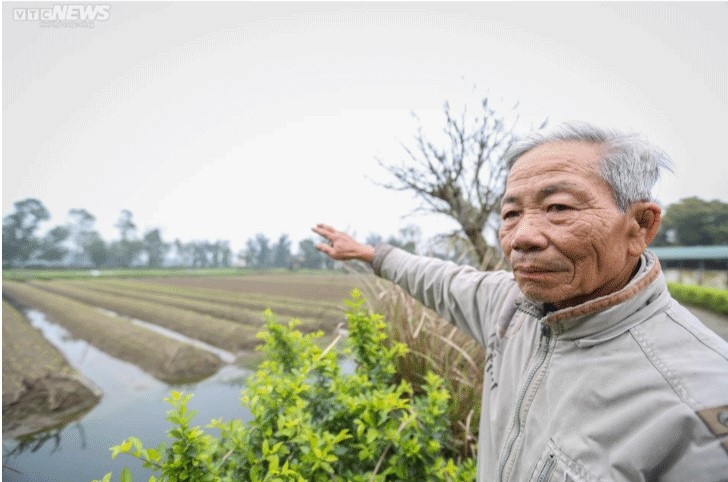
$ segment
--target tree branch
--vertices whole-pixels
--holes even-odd
[[[500,200],[504,191],[507,172],[503,157],[516,138],[514,131],[519,118],[516,112],[518,103],[505,115],[497,113],[491,106],[490,100],[486,97],[480,102],[481,110],[479,114],[469,121],[467,108],[456,114],[447,101],[443,104],[444,124],[442,131],[445,137],[442,144],[426,137],[421,122],[413,113],[419,124],[414,140],[415,149],[401,145],[409,161],[398,165],[387,164],[377,158],[378,163],[392,175],[393,182],[379,185],[391,190],[411,191],[424,203],[416,211],[430,212],[447,216],[453,219],[461,226],[462,232],[472,244],[482,262],[492,251],[485,240],[483,230],[494,230],[491,219],[497,216]]]

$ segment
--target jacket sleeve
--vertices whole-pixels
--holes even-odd
[[[470,335],[485,346],[488,335],[493,329],[505,304],[513,301],[513,292],[516,287],[512,275],[506,271],[487,272],[481,271],[469,266],[464,266],[448,261],[415,255],[386,244],[380,244],[375,249],[375,256],[372,264],[376,275],[396,283],[419,301]]]

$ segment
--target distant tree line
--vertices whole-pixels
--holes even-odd
[[[301,240],[295,253],[289,235],[281,234],[275,242],[262,233],[247,240],[244,249],[234,255],[228,240],[164,241],[160,229],[151,229],[139,235],[132,212],[125,209],[121,211],[115,226],[119,234],[118,239],[106,241],[95,228],[96,217],[85,209],[70,209],[66,223],[54,227],[39,236],[40,226],[51,219],[50,213],[40,200],[30,198],[14,203],[14,211],[3,218],[2,247],[3,268],[28,267],[111,268],[145,267],[149,268],[168,267],[208,268],[242,266],[254,269],[333,269],[333,261],[315,249],[316,240],[312,238]],[[400,237],[390,236],[387,241],[414,253],[419,237],[419,231],[416,227],[408,226],[400,230]],[[374,243],[384,240],[381,236],[371,234],[367,241]]]
[[[68,221],[49,230],[42,237],[37,234],[41,225],[50,219],[50,213],[40,200],[31,198],[14,203],[14,212],[3,217],[2,250],[3,267],[53,267],[96,268],[161,267],[166,266],[189,267],[228,267],[233,265],[233,256],[227,241],[201,241],[183,242],[178,239],[172,242],[163,241],[160,229],[152,229],[139,236],[132,212],[123,209],[115,225],[119,232],[119,239],[106,241],[95,228],[96,217],[84,209],[71,209],[68,214]]]
[[[85,209],[70,209],[67,223],[53,227],[43,235],[38,235],[40,226],[52,218],[41,200],[30,198],[15,203],[13,212],[3,217],[2,250],[3,267],[75,267],[79,268],[130,267],[177,267],[200,268],[243,266],[254,269],[332,269],[334,262],[315,249],[316,239],[308,238],[299,242],[297,251],[293,251],[292,242],[287,234],[281,234],[276,241],[261,233],[247,240],[244,249],[234,255],[227,240],[165,241],[159,229],[151,229],[139,236],[133,214],[127,209],[122,210],[115,225],[119,233],[118,240],[106,241],[95,228],[96,218]],[[716,200],[707,201],[691,196],[668,206],[664,211],[662,225],[653,246],[728,245],[728,203]],[[364,241],[372,245],[385,241],[406,250],[477,265],[481,259],[465,237],[451,233],[422,242],[420,228],[408,224],[395,235],[385,238],[377,234],[370,234]]]
[[[660,230],[652,245],[658,246],[695,246],[728,245],[728,203],[717,200],[706,201],[696,197],[689,197],[668,206],[663,213],[663,219]]]

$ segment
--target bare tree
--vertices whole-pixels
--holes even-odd
[[[503,158],[505,152],[515,140],[514,129],[518,119],[515,113],[517,105],[507,115],[502,115],[493,110],[487,97],[481,101],[479,113],[471,117],[464,106],[460,114],[454,113],[448,102],[444,104],[445,125],[442,146],[428,140],[420,122],[413,149],[403,145],[409,159],[399,165],[390,165],[376,159],[394,178],[394,182],[381,184],[388,189],[412,192],[425,203],[415,211],[443,214],[455,220],[462,229],[449,235],[455,236],[464,234],[476,253],[483,269],[492,269],[497,261],[496,250],[486,241],[485,230],[490,228],[494,234],[499,226],[499,205],[504,190],[507,173]]]

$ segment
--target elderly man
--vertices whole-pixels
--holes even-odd
[[[501,245],[513,272],[486,272],[440,260],[413,255],[388,245],[366,246],[325,224],[312,229],[330,242],[316,247],[336,260],[358,259],[372,263],[376,274],[393,281],[484,345],[487,351],[478,450],[478,481],[728,481],[728,345],[670,297],[657,257],[645,249],[659,230],[661,210],[650,194],[662,168],[669,168],[669,158],[638,137],[579,123],[570,123],[524,138],[507,153],[508,178],[502,204]]]

